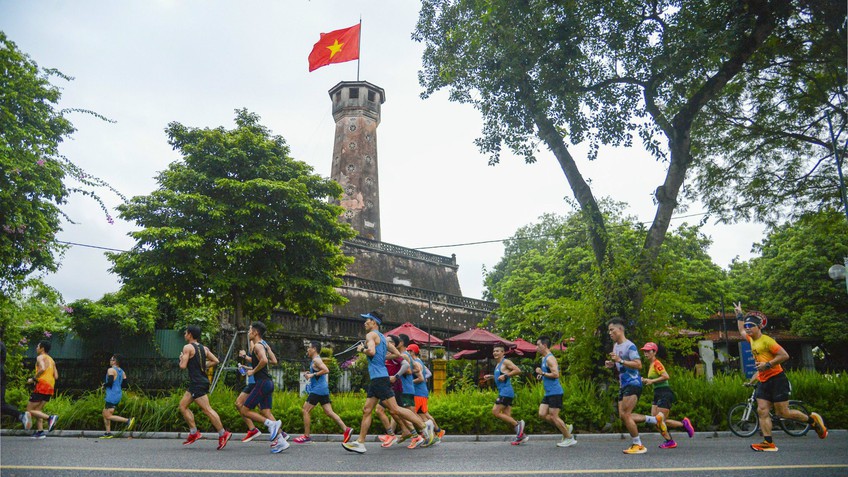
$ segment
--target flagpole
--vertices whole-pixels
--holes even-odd
[[[361,50],[362,52],[361,43],[361,27],[362,23],[361,14],[360,16],[359,27],[360,25],[358,36],[359,34],[359,54],[357,60],[357,83],[360,79],[360,72]]]

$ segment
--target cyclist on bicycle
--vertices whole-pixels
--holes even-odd
[[[750,444],[754,451],[776,452],[778,449],[773,442],[772,433],[772,422],[769,415],[770,409],[773,405],[776,414],[782,418],[803,422],[808,422],[822,439],[827,438],[827,429],[820,415],[812,412],[809,416],[800,411],[789,408],[790,384],[781,364],[789,359],[788,353],[772,338],[762,333],[763,322],[761,317],[755,313],[743,314],[741,303],[734,303],[739,333],[750,343],[757,370],[756,377],[760,382],[756,396],[761,429],[764,439],[762,443]]]
[[[682,421],[668,419],[672,405],[676,398],[669,384],[670,375],[657,357],[658,347],[654,342],[648,342],[641,349],[649,362],[649,369],[647,377],[642,377],[642,385],[653,385],[654,395],[650,414],[659,420],[663,416],[667,428],[684,428],[690,438],[694,436],[695,431],[688,417],[684,417]],[[665,441],[658,447],[664,449],[676,448],[677,444],[668,433],[667,439],[664,435]]]

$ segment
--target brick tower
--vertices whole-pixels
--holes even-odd
[[[340,204],[345,210],[341,219],[348,223],[364,238],[376,241],[381,241],[376,128],[380,122],[381,105],[385,100],[385,93],[383,89],[365,81],[353,81],[339,83],[328,91],[332,102],[332,113],[336,123],[331,178],[336,181],[343,187],[344,191]]]

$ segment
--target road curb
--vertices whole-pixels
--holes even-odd
[[[500,442],[511,441],[515,435],[448,435],[443,438],[443,442]],[[129,433],[115,432],[116,439],[129,437],[143,439],[185,439],[189,432],[145,432],[136,431]],[[103,436],[104,430],[54,430],[48,434],[53,437],[97,438]],[[625,440],[630,438],[628,434],[620,433],[588,434],[575,433],[575,437],[579,440],[588,439],[588,440],[616,438]],[[696,432],[695,439],[707,438],[706,439],[736,437],[728,431]],[[341,442],[342,434],[312,434],[312,440],[316,442]],[[1,429],[0,436],[30,436],[33,432],[20,429]],[[561,438],[558,434],[531,434],[531,440],[554,441]],[[848,430],[829,430],[829,434],[842,434],[848,432]],[[239,440],[244,437],[245,433],[234,433],[232,439]],[[369,435],[367,442],[377,442],[377,435]],[[642,436],[660,435],[654,432],[641,433]],[[207,437],[214,436],[214,431],[205,433]],[[782,433],[776,433],[780,438]]]

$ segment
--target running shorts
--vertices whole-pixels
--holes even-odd
[[[388,377],[381,377],[377,378],[372,378],[367,389],[367,397],[376,397],[378,400],[383,401],[393,398],[395,395],[391,387],[390,381]]]
[[[331,404],[330,395],[322,395],[311,393],[307,397],[306,401],[311,405],[315,406],[316,405],[322,405]]]
[[[541,404],[547,404],[549,408],[554,409],[562,409],[563,401],[563,394],[557,394],[555,395],[549,395],[542,398]]]
[[[784,371],[780,373],[759,384],[756,395],[756,399],[762,399],[773,403],[780,402],[785,402],[789,401],[791,390],[790,383]]]
[[[256,381],[255,386],[244,402],[244,406],[248,409],[252,409],[258,405],[260,410],[271,409],[273,396],[274,386],[273,382],[269,379],[263,379]]]
[[[428,412],[428,397],[420,396],[414,396],[414,402],[415,412],[423,414]]]

